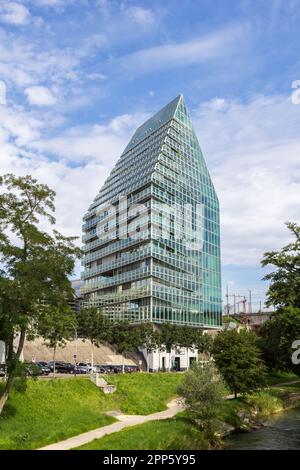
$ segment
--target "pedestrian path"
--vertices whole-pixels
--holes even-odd
[[[95,429],[87,432],[47,446],[38,450],[69,450],[83,445],[96,439],[102,438],[104,436],[121,430],[127,427],[133,426],[156,420],[164,420],[173,417],[178,413],[184,409],[183,404],[178,401],[178,399],[175,399],[167,404],[167,410],[147,415],[126,415],[116,411],[108,412],[109,416],[114,416],[118,421],[112,424]]]

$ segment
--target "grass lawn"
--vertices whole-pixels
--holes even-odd
[[[184,418],[184,414],[180,413],[174,418],[161,421],[154,421],[140,425],[125,429],[119,432],[105,436],[101,439],[95,440],[77,449],[80,450],[188,450],[207,449],[208,445],[201,432],[197,430]]]
[[[13,390],[10,399],[6,404],[0,420],[0,449],[33,449],[84,432],[93,428],[100,427],[115,421],[112,417],[107,416],[102,412],[109,408],[106,397],[102,396],[96,388],[89,380],[79,378],[73,379],[39,380],[28,380],[28,388],[24,394]]]
[[[166,403],[177,395],[177,388],[182,378],[182,374],[178,373],[156,373],[152,374],[142,373],[128,375],[126,374],[117,374],[109,377],[109,383],[116,384],[117,388],[116,397],[119,403],[119,409],[127,414],[137,414],[144,415],[154,413],[166,409]]]
[[[267,385],[270,386],[282,383],[291,381],[300,380],[300,377],[295,374],[291,372],[272,372],[274,373],[269,373],[267,376]]]
[[[183,375],[171,373],[147,375],[149,374],[138,374],[109,376],[108,382],[117,384],[117,392],[112,395],[105,395],[86,377],[49,380],[48,379],[28,380],[28,386],[25,394],[13,390],[0,419],[0,449],[33,449],[112,423],[115,419],[104,414],[105,411],[119,409],[125,413],[138,414],[148,414],[165,409],[168,401],[176,395],[176,389]]]
[[[184,413],[179,413],[176,417],[162,421],[155,421],[128,428],[116,433],[111,434],[78,448],[78,450],[203,450],[208,449],[208,444],[202,433],[195,428],[186,418]],[[282,410],[284,406],[284,393],[287,391],[300,391],[300,383],[257,392],[248,396],[224,401],[221,407],[219,417],[220,421],[227,423],[238,428],[241,424],[239,413],[249,415],[254,406],[258,411],[259,417],[263,418]],[[283,382],[287,382],[286,377],[281,377]],[[291,376],[291,381],[295,378]]]

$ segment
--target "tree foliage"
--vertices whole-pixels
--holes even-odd
[[[34,335],[41,327],[46,318],[49,319],[59,311],[63,316],[69,308],[69,302],[73,294],[69,277],[73,272],[76,257],[80,257],[80,250],[74,245],[75,237],[65,237],[54,229],[49,233],[42,229],[42,224],[52,226],[56,223],[53,214],[55,193],[46,185],[40,184],[30,176],[19,177],[10,174],[0,177],[0,261],[3,267],[0,277],[0,337],[6,342],[7,352],[8,377],[3,395],[0,400],[0,414],[7,399],[20,356],[22,352],[26,335]],[[13,349],[13,339],[18,336],[17,349]]]
[[[199,363],[194,363],[189,370],[184,375],[182,383],[179,388],[178,393],[183,397],[188,415],[195,425],[201,429],[211,444],[215,444],[218,440],[216,437],[216,432],[218,428],[218,417],[223,399],[226,395],[226,388],[222,379],[219,373],[212,363],[203,365]]]
[[[100,309],[92,307],[93,308],[84,308],[79,311],[77,315],[78,331],[80,337],[88,339],[97,346],[101,343],[106,342],[110,342],[112,333],[112,324]]]
[[[261,330],[261,338],[260,342],[263,352],[263,356],[267,366],[271,369],[286,371],[292,371],[300,375],[300,364],[293,364],[292,357],[294,350],[292,346],[295,340],[300,340],[300,308],[289,307],[285,307],[276,312],[263,326]]]
[[[239,393],[248,393],[257,389],[264,385],[265,377],[265,367],[261,358],[261,352],[258,346],[258,338],[254,333],[244,330],[239,331],[235,330],[222,330],[216,337],[213,346],[213,355],[215,362],[229,389],[234,392],[235,396]]]
[[[273,305],[278,308],[290,306],[300,308],[300,226],[295,223],[287,223],[287,226],[291,232],[295,239],[295,240],[278,251],[273,251],[265,253],[262,262],[263,267],[271,265],[276,267],[276,270],[266,275],[263,279],[270,281],[270,286],[267,295],[267,305]]]

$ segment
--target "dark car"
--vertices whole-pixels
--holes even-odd
[[[24,363],[25,371],[26,375],[30,377],[37,377],[43,374],[42,373],[40,366],[39,368],[36,363],[32,363],[32,362],[30,363]]]
[[[123,367],[120,365],[117,365],[113,366],[113,372],[116,373],[122,373],[122,371]]]
[[[94,366],[98,369],[99,369],[99,373],[105,374],[109,374],[109,373],[113,372],[113,367],[115,366],[108,365],[104,364],[106,365],[101,364],[103,365],[98,365]],[[98,373],[98,370],[97,371]]]
[[[73,369],[72,373],[75,374],[88,374],[89,372],[89,368],[85,365],[81,365],[77,364]]]
[[[71,363],[66,363],[62,361],[55,361],[55,372],[60,373],[73,373],[74,367]],[[52,372],[53,372],[54,366],[54,362],[52,361],[51,360],[48,364],[49,367]]]
[[[36,362],[35,365],[40,368],[41,374],[42,375],[49,375],[51,371],[51,370],[47,363],[43,361],[38,361],[40,362]]]
[[[44,367],[49,367],[48,362],[44,361],[38,361],[36,362]]]

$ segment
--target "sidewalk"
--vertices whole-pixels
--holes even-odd
[[[118,419],[118,422],[72,437],[60,442],[54,443],[40,449],[38,450],[69,450],[83,445],[96,439],[102,438],[104,436],[121,430],[127,427],[133,426],[156,420],[164,420],[173,417],[178,413],[184,409],[183,405],[177,401],[179,399],[175,399],[167,404],[168,409],[163,411],[144,416],[140,415],[125,415],[120,412],[114,411],[106,413]]]

